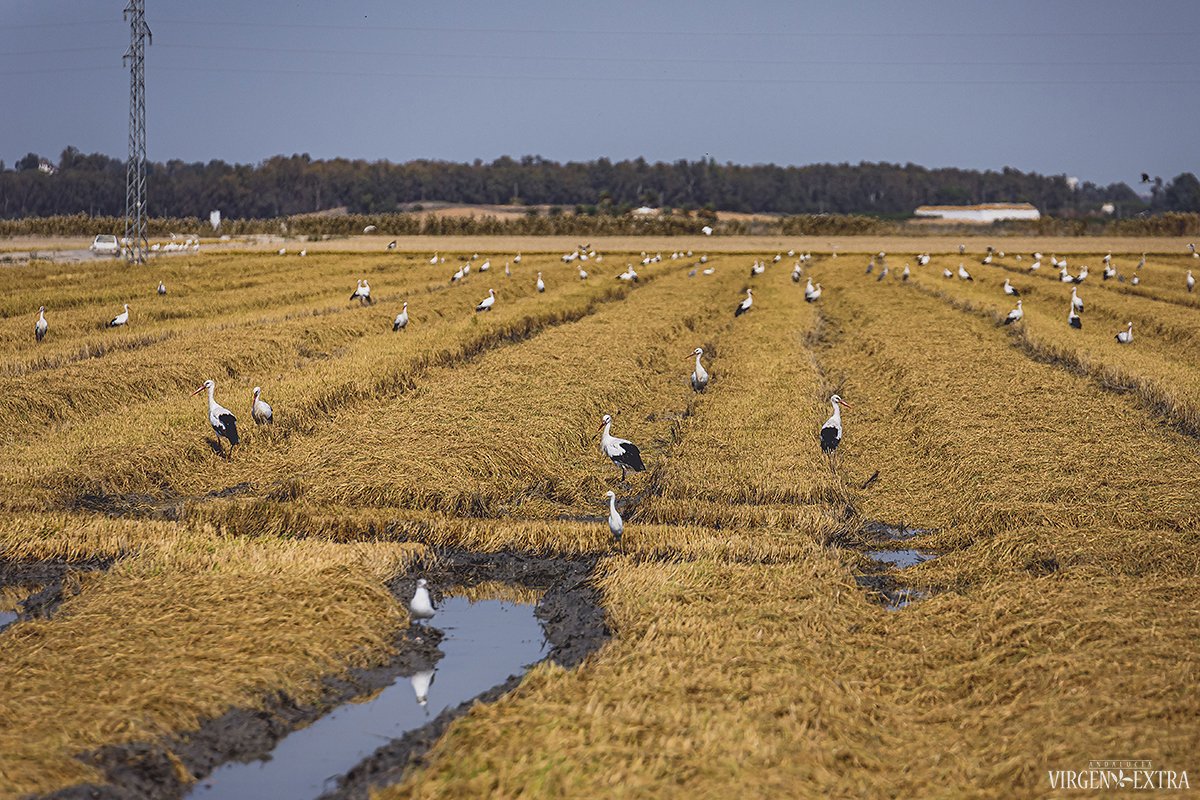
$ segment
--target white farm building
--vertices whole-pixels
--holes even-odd
[[[986,224],[1001,220],[1035,220],[1040,218],[1040,213],[1037,208],[1028,203],[990,203],[986,204],[958,206],[940,205],[930,205],[920,206],[915,209],[914,216],[948,221]]]

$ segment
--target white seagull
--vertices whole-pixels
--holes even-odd
[[[699,392],[703,392],[706,388],[709,382],[709,375],[701,363],[701,358],[704,352],[702,348],[697,347],[691,355],[695,357],[695,368],[691,376],[691,384],[694,391]]]
[[[37,342],[41,342],[44,338],[48,329],[48,323],[45,317],[45,307],[41,306],[39,309],[39,314],[38,319],[35,324],[35,337]]]
[[[233,447],[240,443],[236,425],[236,417],[227,409],[216,402],[214,398],[215,383],[211,380],[207,380],[192,393],[193,396],[207,390],[208,412],[208,419],[210,424],[217,436],[217,448],[221,449],[220,439],[223,437],[229,441],[231,456]]]
[[[476,306],[475,310],[477,313],[488,311],[495,305],[495,294],[493,289],[489,289],[489,296],[485,298]]]
[[[610,530],[616,544],[620,546],[624,528],[623,521],[616,507],[615,494],[613,491],[609,490],[606,494],[609,501],[609,513],[608,522]]]
[[[633,443],[610,435],[612,420],[611,415],[605,414],[598,432],[600,433],[600,449],[622,472],[622,481],[624,481],[628,470],[641,473],[645,468],[639,450]]]
[[[1133,322],[1127,322],[1127,330],[1118,332],[1115,337],[1116,341],[1121,344],[1128,344],[1133,342],[1133,334],[1132,330],[1133,326]]]
[[[129,304],[123,304],[123,311],[117,315],[107,323],[107,327],[117,327],[126,325],[129,320]]]
[[[273,412],[271,406],[261,399],[261,387],[255,386],[252,393],[252,418],[256,424],[260,425],[273,423]]]
[[[747,312],[751,307],[753,303],[752,290],[749,288],[746,289],[746,297],[738,306],[735,310],[735,317],[739,316]]]
[[[409,321],[409,317],[407,309],[408,303],[405,302],[400,313],[396,317],[393,323],[393,332],[401,330],[406,330]]]
[[[417,580],[417,585],[412,599],[409,605],[410,617],[413,622],[429,620],[434,616],[434,609],[425,578]]]

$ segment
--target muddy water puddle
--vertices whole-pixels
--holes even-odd
[[[432,668],[397,680],[377,693],[339,706],[309,726],[284,737],[266,759],[247,763],[228,763],[214,770],[210,776],[196,784],[187,797],[232,800],[272,797],[315,798],[336,787],[336,779],[360,763],[384,744],[426,724],[447,708],[452,708],[521,673],[548,653],[545,635],[531,604],[494,600],[471,601],[463,597],[447,597],[430,623],[446,634],[439,646],[443,655]]]
[[[894,550],[872,550],[867,552],[867,556],[878,563],[899,569],[910,567],[932,559],[934,555],[920,552],[914,549],[896,549]]]
[[[43,590],[45,586],[38,584],[13,584],[0,586],[0,631],[6,629],[20,618],[24,608],[25,601],[33,595]]]

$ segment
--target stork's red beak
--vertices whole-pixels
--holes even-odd
[[[851,406],[850,406],[843,401],[839,399],[838,403],[843,407],[849,410],[851,409]]]
[[[206,387],[202,385],[190,394],[193,396],[203,391]]]

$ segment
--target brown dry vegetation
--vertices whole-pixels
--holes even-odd
[[[1200,380],[1193,367],[1200,309],[1182,289],[1182,258],[1151,259],[1140,287],[1099,281],[1099,257],[1064,254],[1091,267],[1083,332],[1067,329],[1065,291],[1047,267],[1031,277],[1010,257],[989,268],[967,259],[975,283],[940,278],[957,256],[937,257],[907,284],[862,275],[867,256],[818,257],[806,270],[826,287],[820,304],[806,305],[785,261],[750,279],[749,262],[774,249],[712,258],[716,275],[687,277],[688,260],[647,267],[638,286],[613,280],[631,258],[611,253],[584,283],[554,255],[527,256],[509,281],[496,255],[492,273],[449,287],[452,257],[435,269],[423,255],[204,256],[157,263],[151,271],[101,265],[43,265],[6,272],[0,326],[5,462],[0,471],[0,558],[117,559],[110,572],[81,576],[53,619],[19,622],[0,636],[0,795],[46,792],[98,776],[74,757],[97,747],[186,731],[233,706],[257,708],[273,690],[311,699],[321,677],[384,658],[405,615],[383,584],[436,547],[602,555],[598,581],[616,638],[576,671],[538,666],[509,697],[458,720],[424,766],[382,797],[562,795],[1033,796],[1049,794],[1046,769],[1082,769],[1090,758],[1146,757],[1165,768],[1197,770],[1200,614],[1200,447],[1195,436]],[[865,568],[865,519],[922,528],[918,544],[942,556],[900,574],[934,595],[896,613],[883,610],[853,579]],[[186,394],[208,376],[241,421],[245,443],[228,462],[212,453],[202,400]],[[614,432],[640,444],[648,469],[623,487],[591,437],[603,412],[615,413]],[[815,439],[834,389],[851,404],[838,472],[832,476]],[[624,552],[613,553],[603,518],[605,489],[617,490],[627,521]],[[996,322],[1011,306],[998,287],[1007,273],[1025,294],[1026,322],[1014,330]],[[249,389],[258,383],[277,412],[273,429],[254,429],[248,414]],[[687,384],[693,347],[705,347],[713,383],[699,396]],[[346,302],[355,278],[368,277],[379,302],[371,309]],[[134,323],[119,332],[97,327],[129,301]],[[1134,319],[1136,344],[1122,349],[1110,338],[1121,320]],[[45,302],[52,335],[35,347],[31,324]],[[755,287],[755,309],[735,321],[731,312],[748,284]],[[393,335],[389,322],[407,298],[411,330]],[[478,317],[470,310],[494,286],[497,310]],[[533,292],[535,271],[544,271],[548,292]],[[1129,272],[1138,257],[1113,256]],[[172,293],[153,295],[160,275]]]

